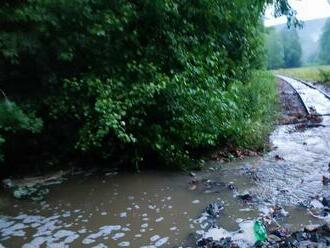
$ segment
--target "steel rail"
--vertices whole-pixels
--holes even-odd
[[[299,96],[300,100],[302,101],[305,108],[307,111],[307,107],[299,94],[295,88],[288,82],[285,79],[281,78],[278,77],[279,76],[290,78],[302,83],[303,84],[311,88],[312,89],[316,90],[322,94],[328,99],[330,100],[330,94],[327,93],[323,90],[316,87],[309,82],[293,77],[290,77],[282,75],[276,75],[280,80],[281,79],[286,82],[296,91]],[[330,116],[330,112],[329,114],[314,114],[312,115],[319,116]],[[309,114],[311,114],[309,110],[306,112]]]
[[[311,112],[306,105],[302,98],[298,92],[289,82],[282,78],[280,77],[283,75],[276,75],[278,79],[282,80],[288,84],[294,91],[297,95],[303,106],[307,114],[307,115],[311,115]]]

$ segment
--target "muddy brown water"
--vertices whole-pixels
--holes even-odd
[[[295,125],[278,126],[271,136],[271,141],[276,148],[262,158],[251,158],[246,160],[224,164],[209,162],[208,169],[196,174],[196,187],[190,184],[192,177],[185,174],[158,172],[145,172],[138,174],[129,174],[83,173],[69,178],[64,183],[50,187],[50,192],[42,203],[28,200],[16,200],[5,190],[0,191],[0,247],[136,247],[195,247],[195,235],[203,235],[211,225],[200,219],[201,213],[208,204],[218,200],[224,203],[224,212],[217,221],[217,225],[229,231],[236,231],[241,220],[253,220],[275,205],[281,205],[290,214],[278,222],[291,230],[296,230],[307,224],[318,224],[326,221],[314,217],[300,204],[310,202],[312,198],[329,191],[329,186],[323,186],[321,179],[323,175],[329,176],[328,167],[330,160],[330,117],[324,117],[321,127],[297,130]],[[302,92],[313,107],[321,111],[330,109],[330,102],[325,101],[317,92],[309,92],[310,88]],[[254,199],[254,204],[243,203],[236,195],[250,193]],[[231,182],[237,190],[231,190],[226,186]],[[285,159],[283,160],[275,159],[276,155]],[[321,107],[317,108],[319,100]]]
[[[207,189],[192,191],[187,189],[187,184],[190,180],[190,176],[149,172],[136,175],[124,174],[110,177],[104,176],[81,176],[73,178],[59,186],[53,188],[48,196],[47,201],[41,204],[28,201],[18,201],[13,199],[8,195],[2,196],[0,212],[6,215],[0,221],[2,244],[9,247],[20,246],[35,247],[43,241],[49,247],[64,242],[66,238],[71,237],[73,242],[66,242],[73,247],[79,247],[83,245],[87,247],[103,244],[113,247],[129,245],[133,247],[147,246],[152,245],[166,247],[171,247],[189,244],[189,234],[204,229],[194,220],[201,215],[201,209],[210,202],[220,199],[226,202],[226,213],[229,217],[223,219],[223,224],[228,228],[234,229],[236,225],[235,220],[239,218],[252,218],[257,214],[251,209],[240,212],[235,210],[241,203],[237,205],[231,191],[224,188],[219,192],[207,192]],[[248,186],[248,180],[241,180],[237,185]],[[11,226],[21,225],[8,232],[8,222]],[[107,230],[100,235],[96,234],[103,228]],[[65,236],[57,239],[58,233]],[[242,204],[240,208],[248,208]]]

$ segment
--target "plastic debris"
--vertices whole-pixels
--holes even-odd
[[[260,241],[265,241],[267,238],[267,231],[265,227],[261,221],[257,220],[256,220],[254,224],[254,228],[253,226],[255,237],[257,242]]]

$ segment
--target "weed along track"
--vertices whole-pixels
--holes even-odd
[[[314,119],[278,126],[271,135],[272,150],[263,156],[245,159],[227,163],[210,161],[204,171],[187,174],[156,172],[144,172],[133,174],[104,171],[76,171],[71,174],[61,174],[60,184],[51,186],[38,178],[40,182],[35,190],[49,188],[49,193],[37,201],[27,200],[16,200],[10,194],[10,190],[2,191],[0,206],[0,244],[4,247],[173,247],[229,247],[235,244],[241,247],[251,247],[257,242],[263,242],[265,247],[286,247],[321,244],[323,248],[329,246],[329,230],[328,226],[330,201],[329,188],[330,136],[329,118],[330,100],[320,92],[298,81],[289,78],[281,77],[295,89],[306,107],[307,115],[321,115],[322,119]],[[24,181],[18,182],[7,180],[6,185],[16,191],[22,187],[25,191]]]

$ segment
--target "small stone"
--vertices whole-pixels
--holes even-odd
[[[275,235],[271,234],[268,236],[268,240],[270,241],[279,242],[281,241],[281,238]]]
[[[209,237],[211,238],[204,239],[200,239],[202,240],[197,241],[197,246],[200,247],[205,247],[213,241],[213,238]]]
[[[330,195],[326,195],[328,196],[324,196],[322,202],[323,205],[329,207],[330,207]]]
[[[5,188],[13,188],[15,186],[14,182],[10,179],[4,179],[2,182]]]
[[[304,230],[305,228],[305,231],[310,232],[316,231],[320,226],[321,225],[311,225],[313,224],[305,226]]]
[[[227,186],[228,189],[231,190],[235,190],[236,188],[236,187],[233,182],[230,182]]]
[[[221,214],[224,208],[223,204],[219,202],[215,202],[210,204],[209,205],[206,209],[206,212],[211,216],[215,218],[218,218]]]
[[[278,219],[288,216],[288,212],[283,209],[283,208],[279,206],[275,206],[273,210],[272,217],[276,219]]]
[[[196,177],[196,173],[192,172],[191,172],[188,174],[192,177]]]
[[[197,189],[197,185],[194,184],[194,185],[189,186],[189,190],[193,191]]]
[[[330,180],[328,177],[324,176],[322,176],[322,182],[324,186],[325,184],[325,186],[329,184]]]
[[[313,199],[310,204],[312,208],[319,209],[325,208],[324,207],[324,206],[319,200],[315,199]]]
[[[285,228],[281,227],[271,232],[271,234],[276,235],[278,237],[282,238],[287,236],[288,234],[288,230]]]
[[[241,195],[238,197],[244,201],[244,202],[249,203],[247,202],[252,202],[253,199],[251,195],[249,194],[243,194],[245,195]]]
[[[278,155],[276,155],[275,158],[275,160],[280,161],[286,160],[284,158]]]

